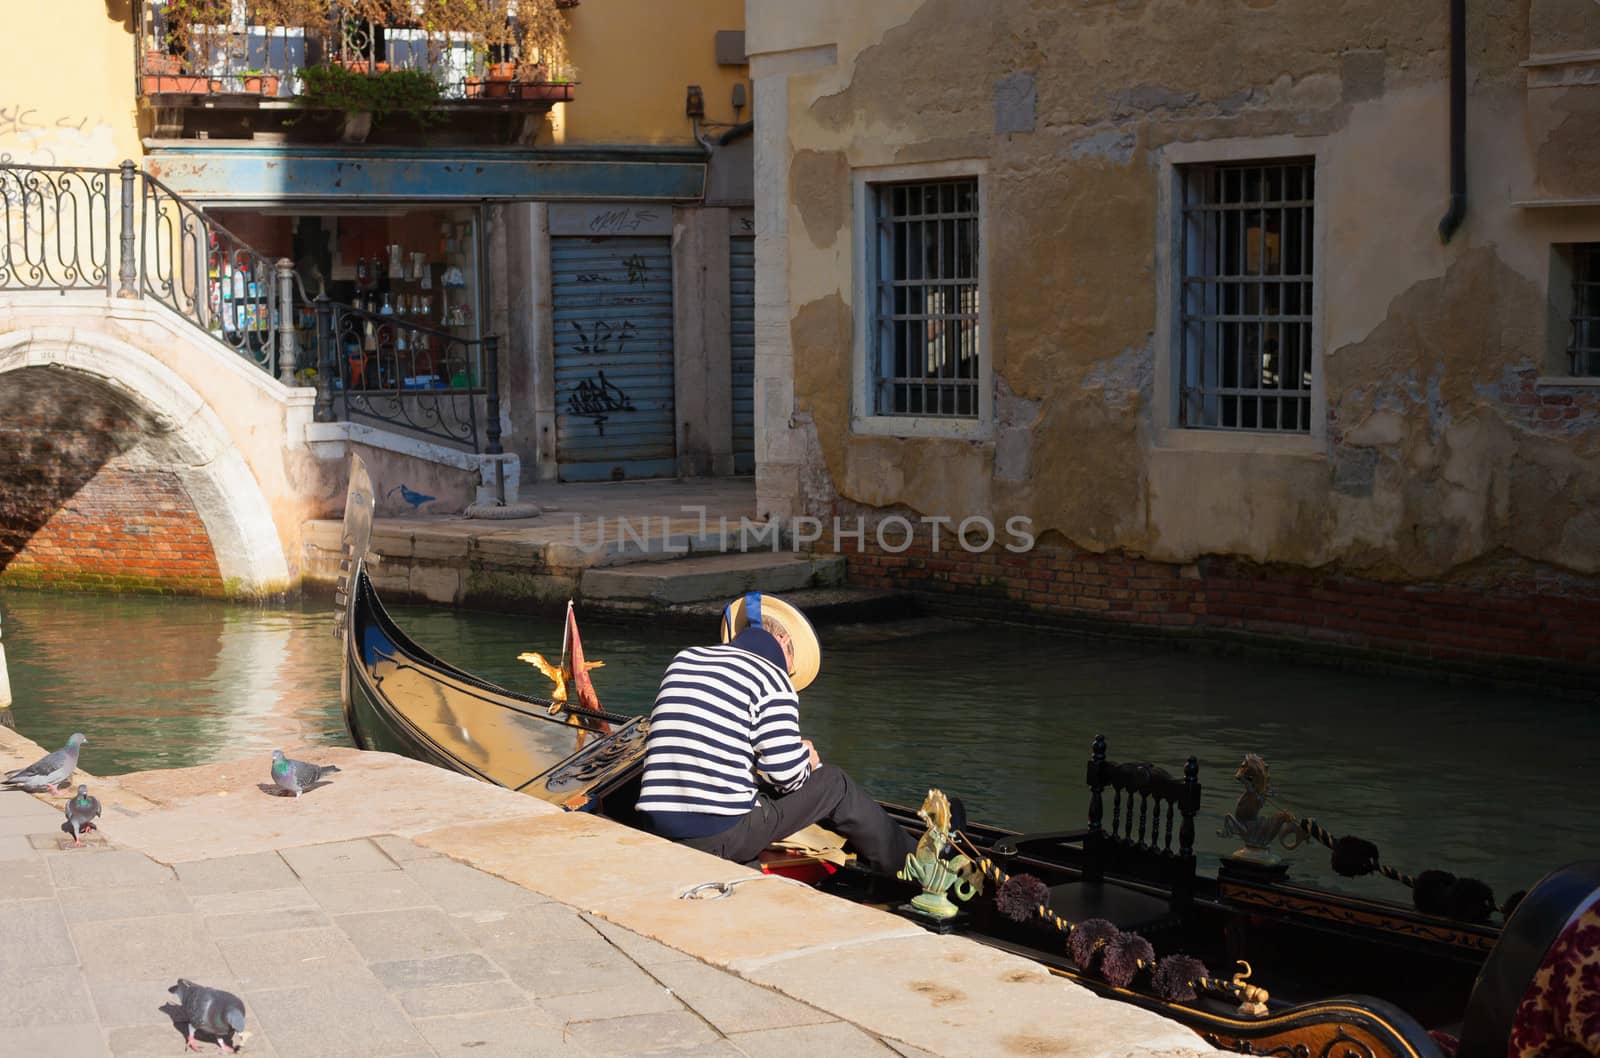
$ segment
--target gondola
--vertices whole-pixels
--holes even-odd
[[[1218,1049],[1285,1058],[1452,1058],[1454,1032],[1463,1032],[1461,1057],[1506,1053],[1503,1037],[1485,1047],[1483,1024],[1508,1032],[1507,989],[1500,987],[1491,1017],[1481,978],[1510,959],[1524,972],[1529,945],[1518,924],[1547,924],[1564,904],[1600,895],[1600,869],[1585,883],[1559,871],[1534,888],[1503,927],[1457,922],[1391,903],[1294,884],[1278,870],[1233,863],[1211,878],[1193,876],[1192,848],[1181,885],[1160,875],[1104,867],[1091,832],[1107,830],[1106,813],[1132,830],[1134,796],[1122,797],[1111,773],[1132,772],[1173,787],[1173,803],[1182,803],[1195,777],[1173,778],[1147,764],[1112,765],[1098,740],[1090,759],[1090,830],[1035,836],[972,823],[961,830],[966,878],[990,885],[949,917],[933,918],[913,908],[916,885],[792,853],[775,854],[768,868],[802,875],[827,891],[895,911],[941,932],[956,932],[1026,956],[1104,996],[1151,1009],[1182,1023]],[[373,515],[373,488],[364,464],[352,455],[336,615],[343,651],[341,691],[346,723],[358,747],[397,753],[579,811],[595,812],[632,825],[647,723],[642,717],[595,711],[507,690],[436,658],[412,641],[387,614],[365,569]],[[1182,997],[1150,987],[1150,965],[1140,961],[1137,982],[1069,956],[1062,917],[1049,907],[1015,922],[994,894],[1025,876],[1041,893],[1091,883],[1103,907],[1163,903],[1174,911],[1150,936],[1154,954],[1182,953],[1212,967]],[[1140,806],[1138,844],[1156,848],[1162,825],[1159,805],[1150,829]],[[926,829],[915,807],[884,805],[913,834]],[[1192,846],[1197,786],[1178,839]],[[1169,807],[1164,834],[1172,839],[1174,816]]]

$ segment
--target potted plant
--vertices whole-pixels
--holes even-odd
[[[425,127],[441,119],[436,110],[439,94],[438,84],[428,72],[416,70],[399,70],[370,74],[360,73],[343,64],[329,63],[306,68],[298,72],[301,82],[300,105],[308,109],[336,110],[343,112],[345,121],[344,138],[352,143],[363,140],[373,120],[396,114],[404,115]]]
[[[143,71],[145,75],[158,76],[174,76],[180,73],[181,67],[180,57],[164,50],[152,49],[146,52]]]
[[[247,69],[239,72],[238,76],[242,83],[243,92],[270,97],[278,96],[280,77],[277,73],[255,69]]]
[[[485,96],[495,98],[504,98],[510,94],[510,83],[514,80],[516,73],[516,63],[507,61],[489,63],[486,68],[486,72],[483,90]]]

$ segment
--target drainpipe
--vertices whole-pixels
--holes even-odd
[[[1466,213],[1466,99],[1465,0],[1450,0],[1449,24],[1450,36],[1450,103],[1449,132],[1450,196],[1448,209],[1437,227],[1442,241],[1448,243],[1464,221]]]
[[[753,131],[754,121],[747,121],[730,128],[722,134],[719,141],[720,145],[726,146],[740,138],[750,135]]]

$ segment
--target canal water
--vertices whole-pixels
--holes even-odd
[[[932,632],[896,637],[880,626],[824,628],[824,673],[802,696],[802,726],[825,760],[846,767],[880,797],[916,805],[932,784],[965,798],[971,818],[1026,830],[1079,827],[1085,815],[1084,763],[1094,734],[1106,734],[1112,759],[1150,759],[1177,774],[1190,753],[1198,757],[1204,794],[1198,841],[1204,870],[1239,843],[1215,833],[1241,790],[1232,775],[1245,751],[1265,756],[1283,806],[1318,819],[1331,831],[1376,841],[1385,862],[1411,874],[1434,867],[1484,879],[1501,899],[1561,862],[1600,855],[1600,784],[1583,781],[1600,740],[1600,709],[1537,694],[1459,686],[1420,677],[1381,676],[992,627],[937,625]],[[88,734],[82,765],[104,775],[260,754],[264,768],[273,747],[348,744],[338,704],[338,647],[327,603],[259,609],[195,600],[0,591],[0,618],[19,731],[53,748],[75,729]],[[416,640],[442,658],[510,688],[543,695],[550,683],[515,656],[526,649],[559,654],[560,621],[397,605],[391,612]],[[682,628],[582,618],[585,653],[607,663],[592,676],[606,708],[625,713],[646,712],[663,666],[685,642]],[[1381,879],[1337,880],[1320,845],[1290,853],[1295,877],[1404,901],[1406,890]]]

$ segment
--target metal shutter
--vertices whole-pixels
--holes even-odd
[[[753,473],[755,468],[754,439],[754,369],[755,347],[754,320],[755,293],[754,288],[754,238],[749,236],[730,237],[730,312],[733,450],[735,474]]]
[[[565,482],[670,476],[676,473],[675,446],[672,276],[670,238],[659,237],[560,238],[551,239],[558,477]]]

